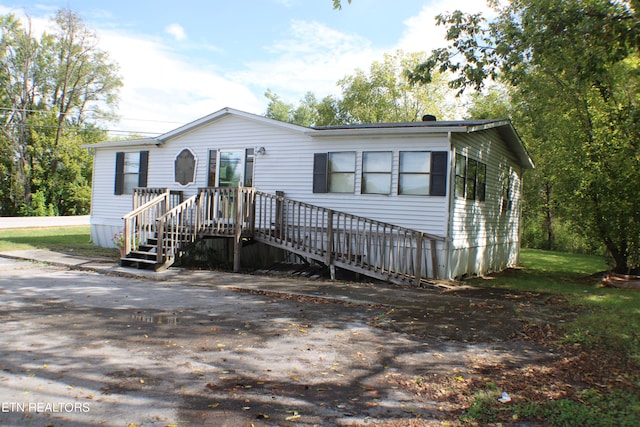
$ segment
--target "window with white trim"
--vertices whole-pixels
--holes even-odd
[[[361,194],[391,194],[392,152],[387,151],[385,152],[363,152]]]

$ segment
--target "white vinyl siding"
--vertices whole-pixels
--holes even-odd
[[[521,204],[522,167],[495,130],[464,132],[426,132],[373,134],[341,134],[335,137],[327,132],[319,134],[303,128],[237,114],[227,114],[174,136],[157,145],[128,142],[95,148],[93,196],[91,220],[94,243],[109,247],[111,236],[123,227],[122,216],[132,209],[132,197],[114,195],[114,176],[116,152],[136,153],[149,150],[147,187],[184,191],[185,199],[196,193],[200,187],[211,185],[210,179],[215,177],[221,160],[220,152],[245,152],[245,182],[251,167],[253,186],[258,190],[273,194],[280,190],[288,198],[448,238],[446,244],[438,243],[440,278],[452,278],[465,274],[481,274],[517,263],[519,244],[519,220]],[[314,192],[314,160],[318,153],[348,153],[353,159],[353,167],[335,172],[352,174],[348,181],[350,193]],[[460,154],[487,166],[485,172],[475,173],[476,200],[455,196],[455,154]],[[176,158],[186,148],[197,160],[194,181],[185,187],[175,181],[173,172]],[[430,153],[431,158],[439,156],[438,162],[425,162],[422,168],[402,167],[401,155],[405,152]],[[429,183],[413,187],[416,194],[398,194],[412,181],[411,174],[428,175]],[[437,195],[424,196],[422,189],[431,190],[437,177]],[[479,185],[484,185],[484,201],[478,199]],[[369,153],[386,153],[376,160],[369,158]],[[265,147],[261,150],[249,156],[256,147]],[[436,163],[447,168],[434,167]]]
[[[463,156],[476,160],[476,164],[484,164],[480,176],[474,180],[474,198],[470,198],[466,191],[464,198],[458,190],[453,200],[450,230],[451,242],[450,269],[454,278],[470,272],[481,274],[500,270],[517,264],[520,244],[520,223],[522,172],[515,158],[500,138],[498,132],[493,131],[463,135],[454,135],[454,145],[457,161]],[[510,209],[501,214],[504,204],[503,200],[505,179],[508,179],[509,193],[512,199]],[[454,180],[457,191],[461,183],[462,167],[457,165]],[[478,200],[478,186],[483,186],[484,200]],[[505,169],[509,176],[505,177]]]

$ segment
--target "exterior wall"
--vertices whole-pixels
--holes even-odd
[[[150,151],[147,183],[148,187],[164,187],[184,191],[186,198],[196,193],[198,188],[207,186],[209,150],[222,149],[239,149],[265,147],[265,155],[256,154],[254,168],[254,185],[258,190],[271,193],[283,191],[286,197],[443,236],[446,232],[448,197],[397,196],[398,158],[400,150],[449,150],[446,134],[434,137],[356,138],[312,138],[300,131],[229,115],[174,138],[157,147],[100,148],[96,150],[94,177],[94,199],[92,213],[92,223],[94,227],[94,241],[100,245],[105,245],[105,237],[111,238],[122,226],[121,217],[132,209],[131,195],[114,196],[115,153],[119,151],[139,151],[145,149]],[[356,173],[355,194],[313,194],[313,153],[330,151],[356,151]],[[392,195],[360,195],[360,176],[363,151],[393,151]],[[173,174],[175,157],[185,148],[189,148],[196,157],[196,182],[185,186],[175,183]]]
[[[131,145],[116,147],[98,147],[95,152],[93,194],[91,221],[93,242],[101,246],[112,246],[111,237],[123,228],[122,216],[132,209],[132,195],[114,195],[116,153],[149,150],[147,186],[183,191],[186,199],[208,184],[209,151],[265,147],[265,154],[255,154],[253,184],[258,190],[269,193],[281,191],[289,198],[449,238],[446,243],[437,242],[439,278],[451,279],[471,274],[483,274],[517,264],[519,251],[522,170],[516,158],[508,149],[496,130],[452,134],[451,141],[448,133],[375,137],[359,136],[309,136],[305,130],[231,114],[219,118],[166,141],[159,145]],[[398,195],[399,151],[449,151],[448,182],[446,196],[418,196]],[[313,193],[314,153],[356,151],[355,193]],[[455,152],[485,163],[487,167],[486,198],[483,202],[454,197]],[[389,151],[393,152],[391,195],[361,194],[362,151]],[[183,186],[174,180],[174,163],[177,155],[187,147],[196,158],[196,181]],[[502,173],[505,165],[510,167],[512,206],[506,212],[502,211]]]
[[[122,230],[123,226],[122,216],[133,209],[133,195],[114,195],[116,163],[116,152],[137,152],[150,149],[146,147],[121,147],[119,148],[101,148],[94,151],[94,161],[92,191],[92,204],[90,220],[91,226],[91,239],[96,245],[104,247],[115,247],[112,241],[113,236]]]
[[[486,191],[485,201],[467,200],[463,198],[452,196],[452,206],[450,226],[450,244],[449,273],[451,278],[459,278],[466,275],[480,275],[502,270],[507,267],[516,266],[519,260],[521,199],[522,187],[522,170],[515,157],[508,149],[495,130],[485,132],[454,135],[453,147],[455,152],[487,164]],[[503,187],[505,166],[510,168],[510,184],[511,206],[503,212]],[[452,182],[456,173],[453,169]]]

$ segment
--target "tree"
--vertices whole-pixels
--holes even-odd
[[[55,15],[53,32],[43,34],[39,40],[32,36],[28,19],[25,29],[14,15],[0,16],[0,84],[1,128],[0,148],[2,159],[1,169],[10,177],[0,181],[0,215],[52,213],[57,214],[87,213],[90,202],[91,163],[88,154],[80,145],[106,137],[104,133],[91,122],[88,113],[109,116],[116,103],[121,80],[117,74],[117,65],[110,61],[108,55],[99,49],[96,35],[70,10],[62,9]]]
[[[505,5],[492,1],[497,17],[489,23],[479,14],[467,15],[459,11],[438,17],[438,23],[448,25],[447,38],[452,44],[447,48],[435,50],[428,59],[409,74],[413,82],[430,82],[435,70],[456,72],[456,78],[449,83],[461,92],[469,88],[480,90],[489,79],[502,80],[514,88],[519,104],[529,115],[519,117],[531,138],[530,143],[538,144],[536,164],[545,166],[546,184],[557,200],[562,200],[564,215],[572,218],[586,239],[598,239],[606,248],[618,272],[640,267],[640,185],[640,136],[634,131],[640,123],[640,78],[638,60],[640,25],[635,8],[626,2],[599,0],[513,0]]]
[[[341,0],[333,0],[333,8],[337,10],[339,10],[342,8],[342,4]],[[351,1],[351,0],[347,0],[347,1],[350,5]]]
[[[287,104],[276,94],[269,90],[264,94],[270,101],[267,109],[266,116],[274,119],[295,124],[302,126],[310,126],[318,122],[318,114],[317,112],[318,104],[314,96],[310,91],[306,94],[297,107],[291,104]]]
[[[424,114],[433,114],[441,118],[451,118],[455,109],[447,99],[448,88],[443,77],[437,74],[429,85],[414,84],[408,81],[405,72],[417,66],[424,58],[424,54],[416,53],[408,54],[398,51],[394,54],[385,54],[382,61],[374,61],[367,72],[360,69],[338,81],[341,91],[341,97],[327,96],[320,103],[312,93],[307,93],[297,106],[287,104],[269,90],[265,95],[270,100],[266,115],[271,118],[307,126],[313,125],[320,126],[361,123],[404,122],[420,120]]]

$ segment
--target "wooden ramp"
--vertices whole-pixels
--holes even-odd
[[[135,209],[124,217],[126,241],[122,265],[161,270],[170,267],[182,253],[199,240],[208,237],[226,237],[234,240],[234,270],[240,270],[240,249],[243,239],[252,239],[296,254],[304,258],[329,266],[333,277],[336,267],[395,283],[412,283],[418,285],[438,278],[438,246],[445,238],[378,221],[289,199],[281,195],[264,193],[251,188],[202,188],[195,196],[183,201],[167,190],[135,189]]]

